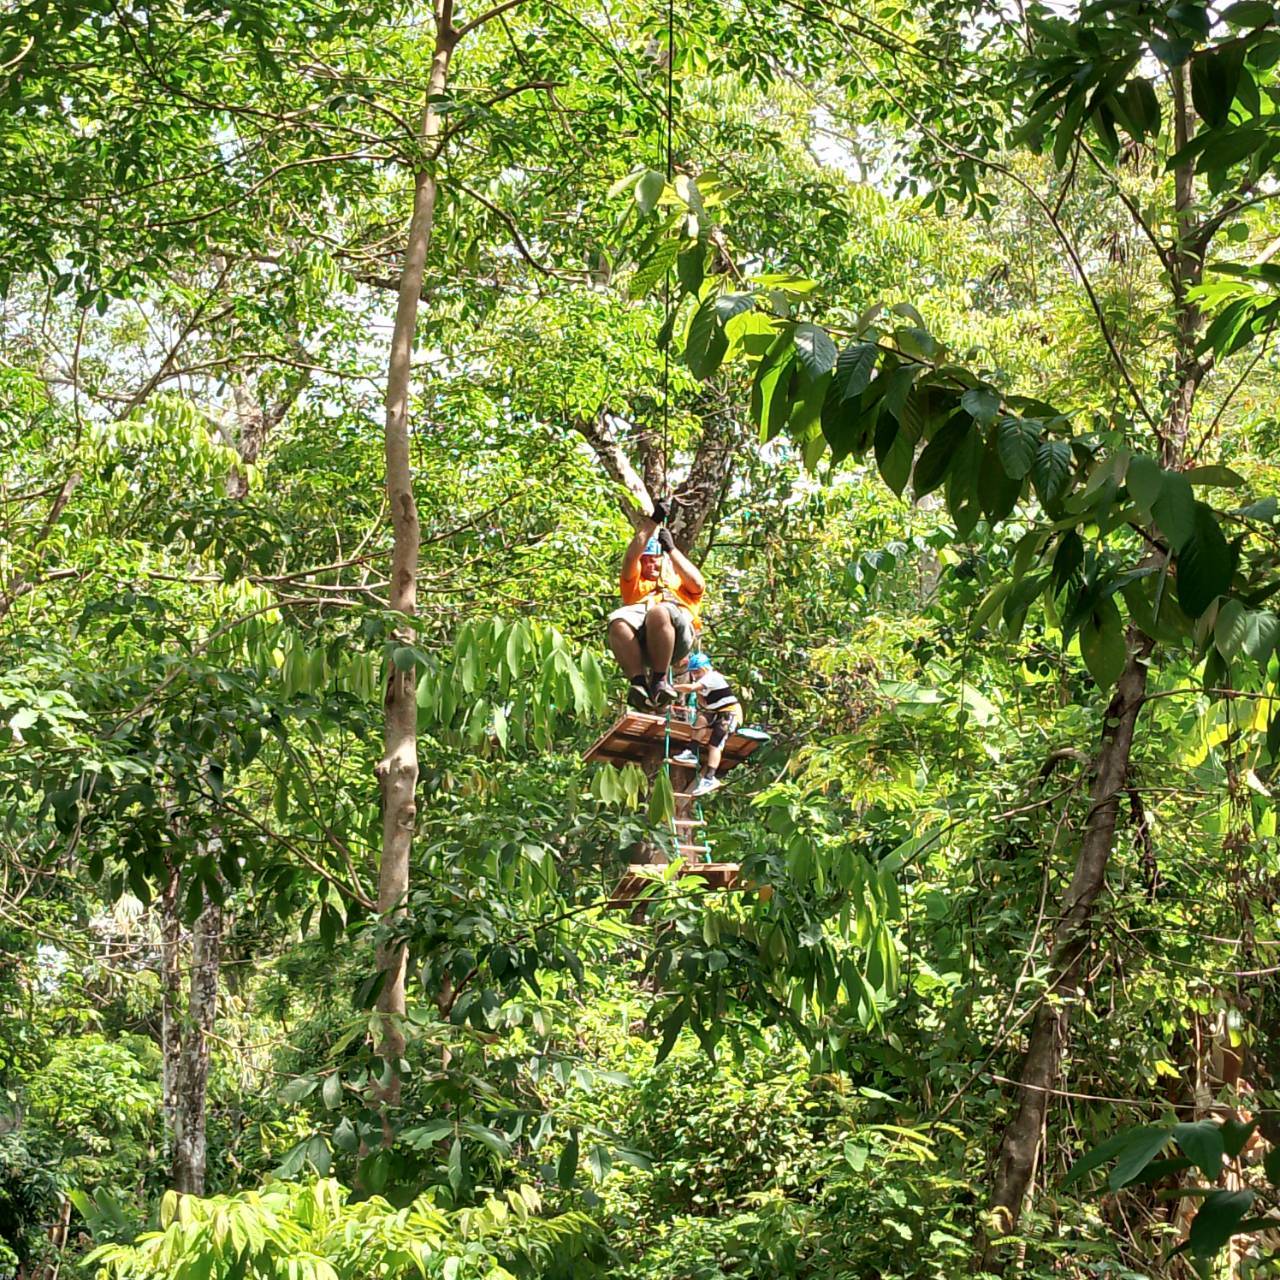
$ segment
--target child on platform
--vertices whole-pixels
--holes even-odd
[[[695,798],[708,794],[723,784],[716,774],[722,759],[724,744],[743,719],[742,708],[726,678],[714,669],[707,654],[699,651],[689,655],[686,673],[676,679],[675,688],[681,694],[694,693],[710,733],[702,774],[696,781],[691,793]],[[694,765],[697,759],[690,750],[672,758],[675,763]]]

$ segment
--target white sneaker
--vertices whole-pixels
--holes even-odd
[[[674,764],[691,767],[696,767],[699,762],[698,757],[692,750],[686,749],[679,753],[670,757],[670,762]]]
[[[697,781],[690,794],[694,797],[706,795],[720,788],[722,784],[719,777],[703,775]]]

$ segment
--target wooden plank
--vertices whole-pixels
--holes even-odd
[[[638,764],[655,763],[661,759],[667,736],[666,717],[633,711],[628,711],[585,752],[585,760],[613,763],[633,762]],[[721,767],[722,773],[749,758],[763,744],[761,738],[736,732],[725,742]],[[670,741],[679,748],[690,745],[705,746],[709,737],[708,729],[695,729],[686,722],[673,717],[670,724]]]
[[[660,876],[664,864],[632,864],[616,886],[606,905],[611,909],[622,909],[630,906],[647,887],[658,888],[662,886]],[[685,862],[679,873],[681,877],[696,877],[705,881],[711,890],[726,890],[735,887],[740,869],[739,864],[728,863]]]

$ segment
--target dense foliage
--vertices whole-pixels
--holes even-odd
[[[487,10],[431,6],[24,0],[0,16],[0,1275],[138,1280],[580,1277],[644,1280],[1270,1275],[1280,1270],[1277,767],[1280,762],[1280,430],[1276,419],[1280,12],[1264,0],[1080,6],[679,2],[672,8],[512,0]],[[668,491],[673,535],[708,578],[705,644],[770,739],[703,808],[714,859],[740,867],[729,893],[667,871],[642,911],[611,902],[628,864],[673,854],[668,780],[583,758],[621,709],[624,686],[604,638],[623,546]]]

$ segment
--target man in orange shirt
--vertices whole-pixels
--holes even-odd
[[[668,668],[692,651],[705,584],[700,572],[675,545],[664,524],[668,514],[668,503],[656,502],[652,517],[642,519],[624,555],[619,579],[623,606],[609,615],[609,641],[616,658],[631,682],[626,701],[639,710],[661,709],[676,701],[677,693],[668,676]]]

